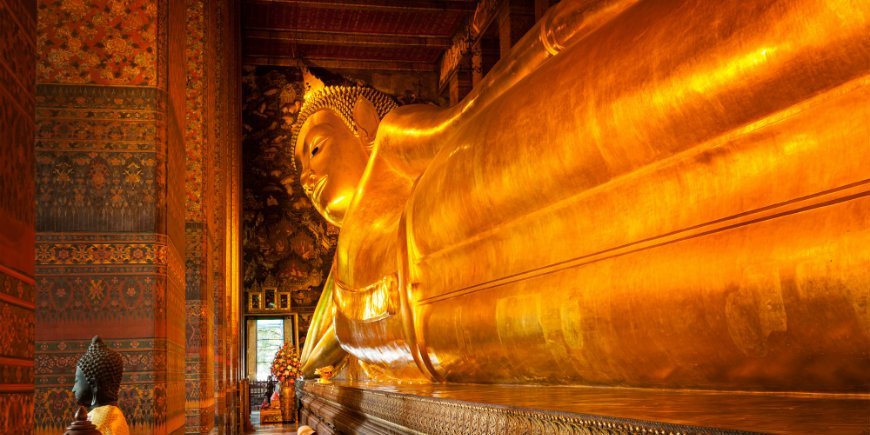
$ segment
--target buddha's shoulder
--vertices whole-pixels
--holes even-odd
[[[129,435],[129,428],[127,424],[126,419],[121,409],[113,405],[107,405],[93,408],[88,414],[89,419],[103,435]]]

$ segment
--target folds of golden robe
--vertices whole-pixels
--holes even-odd
[[[454,108],[402,107],[383,119],[371,160],[342,227],[334,270],[333,309],[318,310],[335,318],[320,325],[322,352],[306,350],[309,367],[336,356],[327,342],[334,337],[376,377],[471,382],[541,382],[650,387],[847,392],[866,392],[870,386],[870,48],[870,3],[865,0],[652,0],[560,2],[466,100]]]

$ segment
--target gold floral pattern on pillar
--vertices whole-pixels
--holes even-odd
[[[87,83],[153,86],[157,84],[157,2],[146,0],[38,0],[38,53],[37,75],[40,82],[55,83]]]

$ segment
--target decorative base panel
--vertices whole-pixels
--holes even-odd
[[[642,389],[582,387],[445,384],[394,385],[377,383],[341,382],[325,385],[309,381],[297,383],[297,395],[301,400],[300,423],[314,427],[318,434],[356,433],[375,434],[571,434],[575,433],[712,434],[763,432],[784,433],[859,433],[870,428],[865,411],[870,408],[870,395],[818,395],[646,390]]]
[[[280,409],[269,409],[265,410],[260,410],[260,424],[283,424],[282,414]]]

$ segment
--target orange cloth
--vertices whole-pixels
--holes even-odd
[[[106,405],[95,408],[88,413],[88,419],[95,425],[102,435],[129,435],[130,433],[126,420],[123,413],[118,407],[111,405]]]

